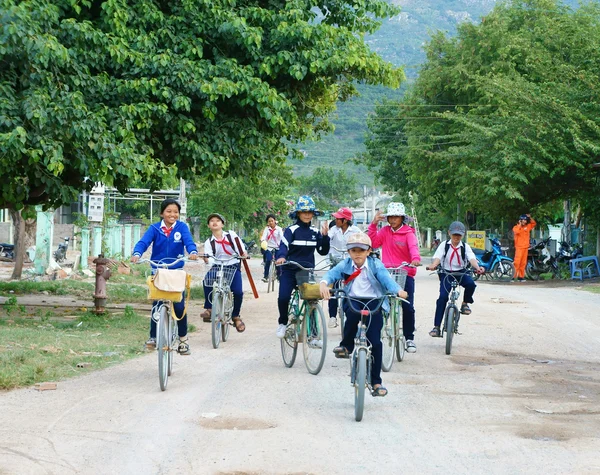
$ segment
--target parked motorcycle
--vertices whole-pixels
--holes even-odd
[[[12,244],[4,243],[0,243],[0,257],[6,258],[11,260],[14,259],[14,245]]]
[[[243,242],[247,252],[250,254],[256,251],[256,244],[255,240],[246,241],[245,239],[242,239]]]
[[[494,280],[508,281],[513,278],[515,270],[513,259],[509,257],[505,254],[506,248],[503,248],[499,239],[495,238],[489,238],[492,245],[492,250],[486,251],[475,249],[473,250],[478,261],[479,266],[485,269],[485,275]],[[475,281],[480,277],[477,273],[473,277]]]
[[[581,244],[576,243],[571,245],[564,241],[559,244],[560,246],[556,258],[559,263],[563,263],[568,264],[571,259],[579,258],[583,256],[583,252]]]
[[[532,280],[539,280],[541,274],[551,273],[554,279],[560,275],[558,264],[556,258],[552,257],[548,248],[550,237],[549,237],[536,244],[533,244],[529,249],[526,268],[526,276]]]
[[[57,263],[61,262],[65,260],[69,242],[70,238],[68,237],[64,237],[64,242],[59,244],[57,249],[53,254],[54,259]]]

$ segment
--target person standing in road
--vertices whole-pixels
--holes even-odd
[[[331,264],[332,268],[343,259],[347,241],[350,235],[362,232],[359,228],[352,223],[353,215],[350,209],[346,207],[342,207],[336,212],[331,214],[335,219],[335,226],[330,226],[328,234],[330,238],[330,247],[329,257]],[[329,299],[328,307],[329,313],[329,322],[328,327],[333,328],[337,327],[338,299]]]
[[[368,234],[374,248],[382,247],[381,260],[386,268],[398,268],[404,261],[414,266],[421,266],[421,258],[415,231],[412,227],[405,223],[407,217],[403,203],[397,202],[390,202],[385,215],[378,211],[368,229]],[[414,297],[415,285],[414,277],[417,269],[413,267],[407,267],[407,276],[404,288],[408,295],[407,299],[411,304],[402,302],[403,334],[406,340],[406,351],[414,354],[417,350],[414,340],[415,322]],[[378,223],[386,219],[389,225],[377,230]]]
[[[513,276],[512,283],[516,278],[521,282],[525,282],[525,271],[527,262],[528,252],[530,245],[530,234],[537,224],[535,220],[531,218],[530,214],[524,214],[519,217],[519,221],[513,228],[515,251],[514,263],[515,269],[515,275]]]

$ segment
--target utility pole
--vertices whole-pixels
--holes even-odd
[[[364,229],[366,229],[368,225],[367,220],[367,186],[363,184],[363,206],[364,218],[363,222],[365,227]]]
[[[179,202],[181,206],[181,209],[179,219],[180,221],[184,222],[186,221],[187,207],[185,180],[181,178],[180,179]]]

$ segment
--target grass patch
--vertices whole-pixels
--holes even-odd
[[[584,286],[583,285],[582,289],[590,292],[600,294],[600,284],[588,284]]]
[[[0,318],[0,388],[5,390],[26,386],[45,381],[57,381],[124,361],[144,353],[143,344],[148,335],[149,319],[138,314],[130,307],[126,307],[125,311],[110,314],[98,315],[88,312],[73,312],[76,318],[60,319],[48,311],[38,319],[12,318]],[[85,367],[76,367],[81,363]]]

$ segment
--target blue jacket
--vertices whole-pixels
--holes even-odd
[[[315,263],[314,256],[315,248],[320,255],[325,256],[329,253],[330,247],[330,240],[328,236],[324,236],[315,228],[297,219],[295,224],[286,228],[279,248],[275,255],[276,259],[283,258],[297,262],[303,266],[309,268],[314,268]]]
[[[153,246],[150,260],[157,261],[165,260],[165,264],[184,256],[184,248],[190,255],[198,252],[187,224],[180,221],[176,221],[168,238],[161,228],[161,222],[152,224],[146,231],[142,238],[135,244],[133,252],[133,256],[141,256],[152,243]],[[184,267],[184,261],[177,263],[170,268],[174,269]]]
[[[379,298],[386,293],[390,293],[397,294],[401,288],[390,275],[388,271],[380,260],[374,258],[370,256],[367,259],[367,276],[369,281],[375,290]],[[332,284],[340,279],[345,281],[354,271],[354,265],[352,260],[349,256],[327,272],[321,280],[326,281],[328,285]],[[389,303],[387,298],[381,307],[386,311],[389,311]],[[355,281],[350,281],[345,287],[348,292]]]

